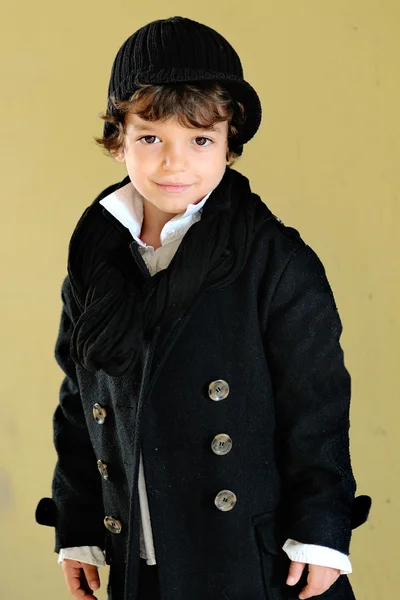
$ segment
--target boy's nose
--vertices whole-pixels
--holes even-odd
[[[187,157],[188,149],[185,144],[181,144],[177,139],[174,143],[165,143],[163,150],[163,164],[170,165],[178,165],[182,167],[186,165],[188,159]]]
[[[178,152],[174,151],[172,152],[166,152],[163,157],[162,163],[164,170],[167,169],[171,172],[175,173],[178,175],[175,179],[179,180],[178,174],[181,173],[186,171],[188,167],[186,158],[183,153]]]

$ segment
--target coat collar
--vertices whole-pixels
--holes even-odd
[[[143,221],[143,199],[141,195],[134,186],[130,180],[128,182],[100,200],[100,204],[112,214],[122,225],[128,229],[132,236],[140,246],[145,247],[146,245],[140,238]],[[160,236],[161,245],[183,237],[193,223],[201,218],[202,208],[211,194],[212,189],[201,201],[195,204],[189,204],[184,212],[178,214],[165,224],[161,231]]]

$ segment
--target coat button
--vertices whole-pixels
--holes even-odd
[[[111,516],[106,516],[104,519],[104,524],[105,526],[111,533],[118,534],[120,533],[122,529],[122,525],[120,521]]]
[[[220,401],[226,399],[229,394],[229,386],[227,382],[221,379],[212,382],[209,384],[208,393],[210,398],[214,401]]]
[[[103,424],[105,420],[107,414],[105,409],[99,404],[95,403],[93,407],[93,416],[97,423],[99,424]]]
[[[107,480],[109,479],[108,475],[107,464],[100,460],[98,460],[97,463],[98,469],[100,473],[105,480]]]
[[[214,502],[217,508],[221,511],[230,511],[235,505],[237,500],[236,496],[232,491],[228,490],[222,490],[216,495]]]
[[[221,433],[223,434],[217,434],[212,441],[211,446],[213,452],[218,455],[225,455],[231,451],[232,445],[232,440],[229,435]]]

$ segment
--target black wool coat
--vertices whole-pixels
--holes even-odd
[[[55,357],[65,374],[54,419],[54,442],[58,455],[50,498],[40,500],[36,513],[37,522],[56,527],[56,553],[62,546],[97,545],[104,549],[109,567],[108,600],[136,600],[139,553],[139,508],[137,483],[140,446],[142,450],[162,600],[294,600],[305,583],[305,576],[293,589],[285,584],[290,561],[281,548],[286,538],[330,547],[348,554],[352,529],[367,520],[370,498],[362,495],[355,499],[355,484],[349,454],[349,409],[351,382],[340,343],[342,325],[324,267],[315,252],[303,241],[298,231],[272,217],[260,227],[244,270],[226,286],[203,291],[181,317],[158,327],[145,341],[141,357],[132,373],[118,377],[86,371],[71,360],[69,352],[71,333],[78,315],[67,276],[62,289],[63,307]],[[341,576],[321,598],[352,600],[354,596],[347,576]],[[226,455],[218,455],[210,447],[215,436],[222,433],[232,438],[232,448]],[[237,501],[231,510],[218,510],[214,499],[222,490],[233,492]],[[132,266],[150,275],[134,241],[131,246]],[[219,379],[229,392],[223,400],[214,401],[210,390],[219,388]],[[104,462],[102,473],[96,461]]]

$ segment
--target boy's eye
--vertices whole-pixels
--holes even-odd
[[[211,142],[212,144],[212,140],[208,139],[210,138],[202,137],[197,137],[196,140],[207,140]],[[205,144],[200,144],[200,146],[205,146]]]
[[[142,136],[138,141],[153,139],[157,137],[158,136],[154,136],[148,135],[146,136]],[[199,140],[206,141],[210,141],[208,142],[213,143],[212,140],[206,137],[202,137],[200,136],[194,139],[196,139],[196,143]],[[204,143],[200,143],[202,144],[196,144],[199,145],[201,147],[206,147],[206,144]],[[152,145],[152,142],[149,142],[149,144],[146,140],[145,145]]]
[[[143,137],[139,138],[139,141],[144,140],[150,138],[156,138],[156,136],[152,136],[149,135],[145,136],[141,136]],[[152,144],[147,144],[147,141],[145,145],[150,145]]]

